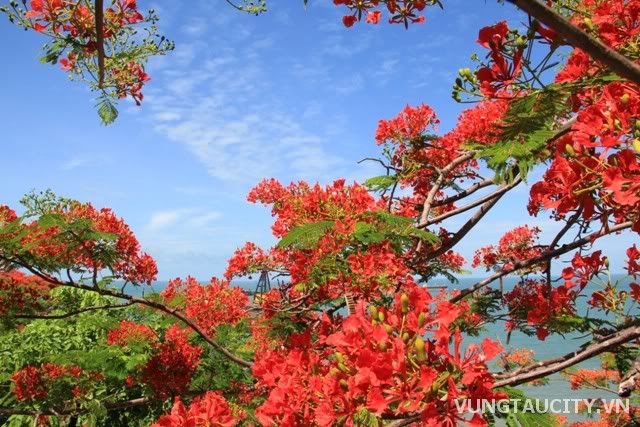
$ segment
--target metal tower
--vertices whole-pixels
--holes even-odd
[[[270,290],[271,290],[271,286],[268,271],[264,270],[265,271],[262,271],[258,282],[256,288],[254,295],[254,299],[256,297],[255,296],[264,294]]]

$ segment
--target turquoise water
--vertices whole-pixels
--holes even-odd
[[[500,341],[505,348],[531,348],[535,353],[534,357],[538,360],[542,360],[564,355],[573,351],[589,340],[580,333],[573,333],[562,336],[558,334],[552,334],[542,341],[518,331],[513,331],[507,346],[507,333],[504,327],[504,322],[499,322],[488,326],[479,338],[469,337],[470,341],[479,341],[485,337],[489,337]],[[543,399],[578,399],[601,398],[607,400],[618,398],[617,394],[611,393],[601,390],[572,390],[565,378],[558,374],[548,377],[548,384],[541,386],[524,386],[520,387],[529,397]],[[603,318],[601,314],[589,310],[587,302],[588,298],[578,298],[577,303],[577,312],[580,316],[587,314],[591,317]],[[603,288],[602,279],[607,280],[605,276],[599,280],[595,280],[586,287],[584,295],[590,295],[594,291]],[[596,358],[582,362],[574,367],[581,368],[596,369],[600,367],[600,360]],[[467,288],[479,280],[475,278],[463,278],[458,285],[453,285],[454,288],[461,289]],[[505,293],[511,290],[518,280],[514,277],[504,279],[503,285]],[[584,415],[574,414],[561,414],[567,417],[569,421],[578,421],[586,419]],[[611,276],[613,282],[618,281],[622,284],[629,283],[629,279],[623,276]],[[449,284],[445,281],[434,280],[430,285]]]
[[[576,333],[562,335],[554,334],[547,337],[545,341],[541,341],[535,337],[530,337],[518,331],[512,333],[508,344],[504,322],[488,325],[479,337],[466,337],[466,343],[478,342],[487,337],[500,341],[505,348],[531,348],[535,353],[535,358],[541,360],[560,356],[573,351],[588,340],[580,334]],[[529,397],[543,399],[576,399],[599,398],[609,400],[617,398],[616,394],[598,390],[572,390],[566,380],[559,373],[549,377],[548,384],[541,386],[520,386]],[[459,283],[453,285],[445,279],[435,279],[428,284],[431,286],[448,286],[459,289],[467,288],[477,282],[479,278],[462,278]],[[246,280],[234,281],[233,284],[249,291],[254,291],[257,283],[257,276],[254,280]],[[588,312],[587,298],[580,298],[577,305],[578,313],[584,315]],[[599,368],[599,359],[592,359],[575,366],[585,368]],[[505,292],[511,291],[518,278],[504,278],[503,287]],[[587,287],[585,294],[590,295],[592,291],[602,287],[602,282],[596,280]],[[568,417],[569,421],[577,421],[585,419],[583,415],[573,414],[561,414]],[[166,282],[160,281],[151,286],[154,291],[160,291],[166,286]],[[613,276],[612,281],[628,282],[629,280],[623,276]],[[589,316],[597,318],[597,313],[589,311]],[[499,370],[496,366],[492,368]]]

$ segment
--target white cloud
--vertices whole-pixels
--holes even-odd
[[[213,221],[220,219],[223,215],[219,212],[215,211],[211,211],[206,213],[195,216],[188,221],[189,225],[195,227],[202,227],[207,225]]]
[[[157,230],[168,226],[174,223],[178,220],[184,215],[189,212],[189,210],[181,209],[175,209],[173,210],[169,210],[156,212],[152,213],[151,217],[146,227],[151,230]]]
[[[111,157],[100,154],[81,154],[79,155],[75,155],[62,163],[59,168],[65,171],[69,171],[90,165],[94,166],[97,165],[103,165],[107,164],[111,162]]]
[[[173,209],[153,212],[145,228],[149,231],[157,231],[177,223],[184,228],[197,228],[207,226],[212,222],[221,218],[222,214],[217,211],[203,211],[202,209],[186,208]]]
[[[61,165],[61,169],[67,171],[72,170],[85,165],[89,162],[89,158],[88,157],[76,156],[66,161]]]
[[[182,27],[182,31],[191,36],[201,36],[207,30],[208,26],[207,21],[203,18],[192,18],[187,24]]]
[[[297,112],[297,106],[272,87],[272,69],[262,62],[269,60],[271,41],[267,39],[249,43],[240,48],[230,49],[224,40],[209,40],[210,48],[197,63],[185,66],[179,62],[165,65],[161,74],[166,89],[151,91],[146,101],[151,110],[148,116],[156,130],[171,140],[185,145],[206,168],[210,175],[222,181],[245,184],[253,184],[263,178],[274,176],[321,180],[337,176],[336,169],[344,166],[344,160],[328,152],[327,134],[331,131],[310,131],[302,123],[305,104]],[[364,86],[362,75],[357,74],[344,81],[341,91],[352,91]],[[236,32],[233,37],[245,36]]]

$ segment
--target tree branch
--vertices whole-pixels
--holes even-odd
[[[565,40],[573,46],[579,48],[587,53],[594,59],[606,65],[619,75],[640,85],[640,67],[620,53],[604,44],[599,40],[592,37],[586,32],[572,24],[565,18],[556,11],[537,0],[507,0],[519,8],[540,21],[555,31]]]
[[[215,341],[191,319],[176,309],[168,307],[161,303],[136,297],[109,289],[95,287],[78,283],[64,282],[45,274],[18,260],[13,260],[13,262],[25,268],[35,275],[52,284],[58,286],[64,286],[83,290],[97,293],[105,296],[109,296],[127,301],[132,304],[140,304],[152,308],[170,315],[183,322],[203,339],[207,343],[230,360],[244,367],[249,368],[254,364],[233,354],[227,349]]]
[[[95,0],[95,21],[98,67],[98,86],[101,90],[104,86],[105,68],[104,34],[103,25],[104,27],[104,9],[103,0]]]
[[[503,191],[498,193],[483,204],[455,234],[453,237],[437,249],[428,255],[427,261],[432,260],[442,255],[455,246],[484,216],[501,198],[504,194],[519,184],[523,180],[519,175],[512,183],[503,187]]]
[[[31,416],[60,416],[77,415],[89,412],[89,409],[76,409],[72,410],[63,408],[58,409],[54,408],[48,409],[33,410],[16,408],[0,407],[0,416],[22,415]],[[107,403],[104,405],[107,411],[121,409],[134,406],[142,406],[150,403],[153,399],[146,397],[117,402]]]
[[[578,350],[560,357],[538,362],[525,368],[508,373],[498,374],[493,377],[502,379],[494,384],[494,388],[508,386],[514,386],[542,378],[565,369],[610,350],[635,339],[640,338],[640,326],[635,325],[611,334],[606,337],[599,342],[583,346]]]
[[[610,234],[618,232],[631,227],[634,222],[628,221],[608,228],[604,228],[575,241],[561,246],[557,249],[545,252],[538,256],[527,260],[514,262],[512,268],[504,269],[466,289],[462,290],[458,295],[450,299],[450,302],[454,303],[458,302],[467,296],[490,284],[496,280],[509,274],[515,271],[535,265],[541,262],[547,261],[558,256],[566,253],[592,242],[598,238]]]
[[[433,202],[432,206],[437,207],[447,205],[453,203],[470,195],[481,189],[491,185],[495,184],[494,179],[486,179],[482,181],[474,184],[462,191],[445,199]]]
[[[473,208],[500,196],[510,190],[518,184],[514,182],[515,185],[505,185],[500,187],[492,193],[478,199],[463,206],[453,210],[445,213],[437,217],[431,219],[423,226],[417,226],[420,228],[428,226],[439,222],[450,217],[467,211]]]
[[[21,314],[11,315],[12,318],[19,319],[62,319],[71,317],[87,312],[112,309],[117,309],[129,307],[133,305],[133,303],[129,302],[124,304],[114,304],[108,305],[87,307],[82,309],[57,315],[39,314]]]
[[[427,196],[423,205],[423,210],[418,225],[420,227],[427,223],[429,214],[435,197],[444,182],[447,173],[451,172],[454,168],[468,160],[472,159],[475,155],[475,151],[469,151],[455,159],[445,167],[438,171],[439,175],[437,179]]]

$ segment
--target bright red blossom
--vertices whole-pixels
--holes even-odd
[[[201,284],[190,276],[186,280],[176,279],[170,281],[162,294],[163,298],[171,304],[174,299],[179,300],[178,304],[185,314],[210,334],[215,334],[215,327],[224,324],[235,324],[246,315],[245,309],[248,303],[248,297],[240,287],[230,287],[229,283],[214,278],[207,284]]]
[[[242,411],[232,410],[220,393],[212,391],[208,391],[207,393],[193,400],[187,409],[177,396],[170,414],[161,416],[151,427],[234,427],[246,416]]]
[[[156,345],[154,354],[141,371],[142,379],[153,391],[158,396],[163,398],[184,393],[190,384],[192,376],[200,361],[201,348],[189,343],[188,336],[189,331],[174,325],[167,329],[163,342]]]

